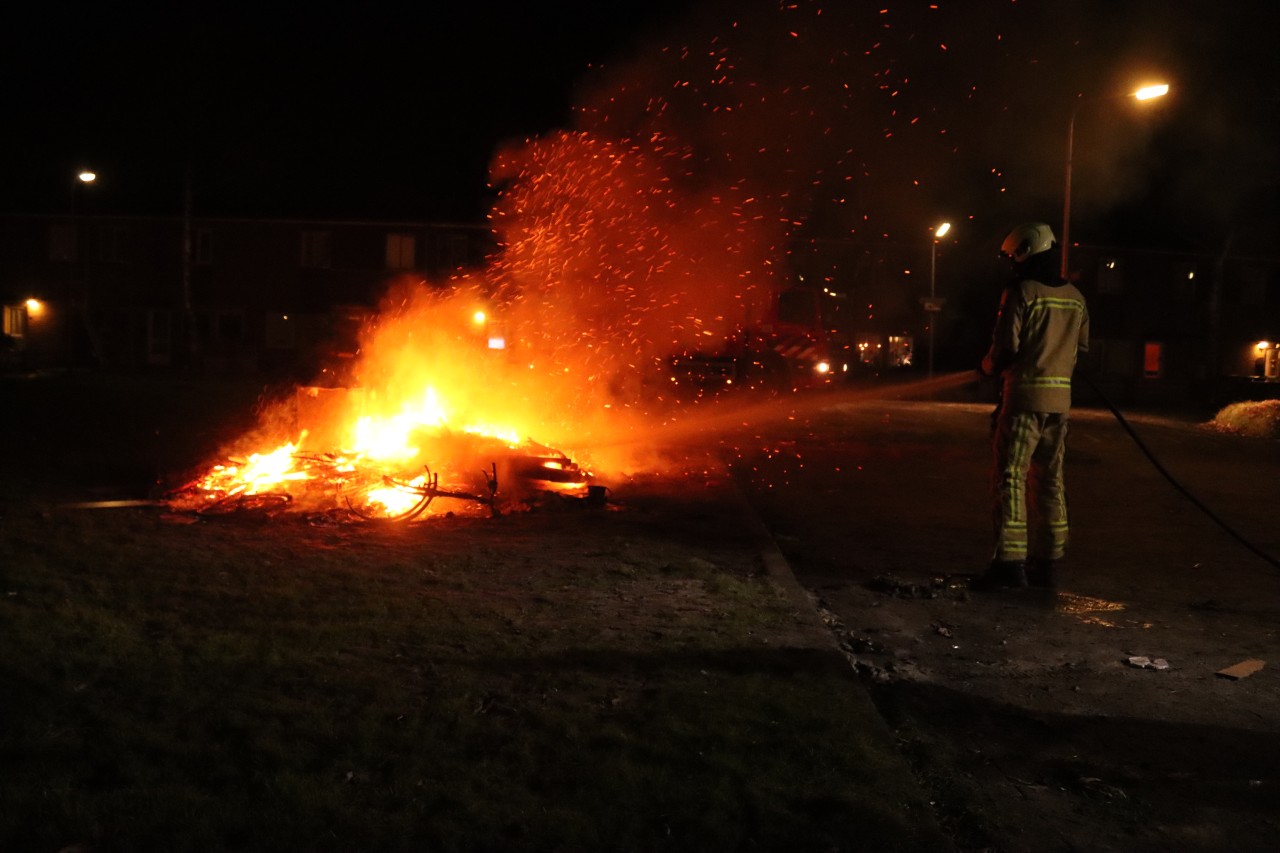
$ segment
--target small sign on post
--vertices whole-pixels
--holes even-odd
[[[918,299],[926,312],[940,312],[945,304],[946,300],[944,297],[930,296],[924,296]]]

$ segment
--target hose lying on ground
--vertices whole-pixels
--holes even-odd
[[[1275,568],[1280,568],[1280,560],[1267,553],[1243,536],[1209,508],[1184,486],[1174,478],[1142,440],[1115,405],[1107,398],[1087,375],[1081,374],[1085,382],[1110,411],[1156,469],[1181,493],[1228,534],[1238,542]]]

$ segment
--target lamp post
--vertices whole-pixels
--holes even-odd
[[[97,173],[88,169],[81,169],[76,174],[71,189],[71,236],[73,254],[70,259],[68,298],[68,309],[72,314],[79,313],[96,356],[98,347],[89,317],[88,295],[89,261],[87,254],[87,235],[83,235],[76,204],[79,188],[93,184],[97,179]],[[75,339],[71,327],[70,318],[66,318],[68,328],[67,339],[69,363],[75,364]]]
[[[73,267],[80,262],[83,251],[77,207],[78,191],[81,185],[87,186],[95,182],[97,178],[96,172],[86,169],[82,169],[76,175],[71,187],[70,207],[73,247],[74,253]]]
[[[70,192],[70,212],[72,232],[72,238],[77,259],[79,257],[80,249],[79,221],[77,214],[77,201],[78,191],[81,185],[89,185],[96,181],[97,177],[96,173],[87,169],[81,169],[75,176],[75,181],[72,182]]]
[[[950,222],[943,222],[934,230],[931,242],[930,293],[929,299],[925,304],[926,312],[930,315],[929,324],[928,373],[928,378],[932,379],[934,375],[934,356],[935,324],[942,305],[936,298],[936,251],[938,240],[947,234],[950,228]]]
[[[1064,175],[1064,198],[1061,251],[1061,274],[1064,279],[1068,277],[1068,259],[1070,244],[1070,220],[1073,148],[1075,122],[1082,104],[1102,100],[1131,97],[1139,101],[1152,100],[1166,95],[1169,90],[1168,84],[1161,83],[1142,87],[1135,92],[1094,98],[1076,99],[1068,123]]]

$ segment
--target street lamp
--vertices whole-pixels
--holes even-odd
[[[1064,197],[1061,250],[1061,274],[1064,279],[1068,277],[1068,259],[1070,243],[1070,216],[1074,127],[1080,107],[1083,103],[1120,98],[1132,97],[1140,101],[1146,101],[1158,98],[1167,94],[1169,90],[1168,84],[1161,83],[1142,87],[1135,92],[1092,98],[1076,99],[1068,123],[1065,160]]]
[[[70,199],[71,233],[70,240],[71,252],[68,276],[68,309],[74,310],[77,306],[89,338],[95,357],[100,356],[100,347],[90,318],[88,301],[89,287],[89,260],[87,256],[87,227],[82,229],[81,216],[77,210],[77,197],[79,188],[93,185],[98,175],[90,169],[81,168],[76,174],[71,186]],[[66,320],[67,330],[68,363],[75,364],[75,341],[69,316]]]
[[[80,185],[90,185],[96,181],[97,176],[94,171],[87,169],[81,169],[75,174],[76,182],[72,182],[70,193],[70,211],[72,231],[72,238],[76,243],[76,251],[80,252],[79,241],[79,222],[77,216],[77,191]]]
[[[936,281],[936,249],[939,239],[945,236],[949,231],[951,226],[949,222],[943,222],[934,230],[931,244],[930,287],[930,297],[925,306],[926,312],[930,313],[929,328],[928,378],[932,380],[934,373],[934,352],[935,326],[938,314],[941,308],[941,303],[937,300],[935,287]]]

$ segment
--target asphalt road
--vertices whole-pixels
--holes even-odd
[[[874,399],[851,393],[801,403],[790,416],[763,418],[725,440],[725,451],[748,498],[872,694],[961,850],[1272,850],[1280,827],[1280,626],[1280,530],[1273,488],[1280,474],[1280,442],[1222,434],[1187,418],[1129,415],[1126,421],[1166,471],[1219,520],[1214,519],[1170,483],[1107,409],[1076,409],[1066,459],[1072,538],[1057,590],[972,593],[966,581],[984,568],[990,555],[988,403]],[[1229,679],[1218,672],[1243,661],[1264,661],[1264,667],[1245,678]]]

